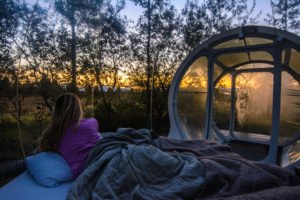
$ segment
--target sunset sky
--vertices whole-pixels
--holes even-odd
[[[256,4],[255,13],[260,13],[258,12],[262,11],[262,14],[259,19],[259,24],[257,25],[266,25],[266,24],[263,19],[264,19],[267,14],[271,12],[270,0],[256,0]],[[126,0],[126,4],[125,9],[121,12],[125,15],[130,19],[136,21],[143,11],[144,10],[137,6],[135,6],[133,2],[129,0]],[[186,2],[186,0],[170,0],[173,5],[180,11],[184,6]],[[37,2],[37,1],[41,4],[45,6],[48,4],[49,4],[49,0],[24,0],[27,2],[33,4]],[[252,2],[252,0],[248,0],[249,4],[249,8]],[[112,0],[112,2],[116,2],[118,0]],[[204,0],[199,0],[199,2],[202,2]]]
[[[262,13],[259,20],[259,25],[266,25],[266,24],[263,20],[267,14],[271,12],[270,0],[256,0],[256,4],[255,13],[259,13],[261,9]],[[123,11],[124,15],[125,15],[130,19],[137,20],[142,13],[144,11],[137,6],[135,6],[133,2],[129,0],[127,0],[125,9]],[[171,2],[179,11],[184,8],[184,6],[187,1],[185,0],[170,0]],[[248,0],[250,6],[253,1],[252,0]],[[204,0],[198,0],[201,2]]]

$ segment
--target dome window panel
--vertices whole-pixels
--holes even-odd
[[[205,126],[205,121],[207,90],[207,83],[208,79],[207,68],[207,60],[205,57],[201,57],[192,63],[184,75],[180,83],[177,98],[177,106],[178,114],[180,119],[180,123],[184,132],[186,133],[188,138],[203,138]]]
[[[282,62],[285,66],[289,67],[297,73],[299,74],[300,72],[300,52],[292,48],[286,48],[288,49],[284,49],[282,53]]]
[[[238,47],[250,46],[255,45],[272,44],[273,42],[273,40],[265,38],[252,37],[248,37],[244,39],[242,38],[238,38],[223,42],[213,47],[215,49],[231,48]]]

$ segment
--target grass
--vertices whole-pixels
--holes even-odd
[[[10,116],[8,115],[3,117],[0,123],[0,150],[1,152],[0,157],[0,161],[13,159],[20,158],[22,154],[20,148],[20,142],[18,134],[17,121]],[[20,127],[20,133],[26,153],[30,153],[35,147],[35,142],[41,134],[45,127],[47,123],[48,119],[45,119],[41,121],[37,121],[33,116],[25,115],[21,117],[22,124],[21,122]]]
[[[8,160],[23,159],[22,154],[20,142],[18,135],[17,121],[9,114],[2,115],[0,122],[0,163]],[[37,121],[36,118],[28,113],[21,117],[22,124],[20,126],[20,134],[23,141],[23,144],[26,155],[30,154],[36,146],[35,141],[41,134],[47,123],[49,119],[46,118],[42,120]],[[13,179],[15,177],[0,177],[0,187],[1,187]]]

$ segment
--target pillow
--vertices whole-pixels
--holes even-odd
[[[43,186],[49,187],[53,187],[58,185],[61,183],[70,181],[73,179],[73,175],[71,169],[66,161],[59,154],[51,152],[42,152],[31,156],[27,157],[25,161],[26,167],[29,172],[33,177],[37,183]]]

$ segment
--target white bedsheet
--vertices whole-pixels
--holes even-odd
[[[65,200],[66,198],[67,193],[71,186],[72,182],[65,183],[60,185],[56,187],[50,188],[44,187],[36,183],[35,181],[27,171],[26,171],[20,175],[4,186],[0,188],[0,200]]]

